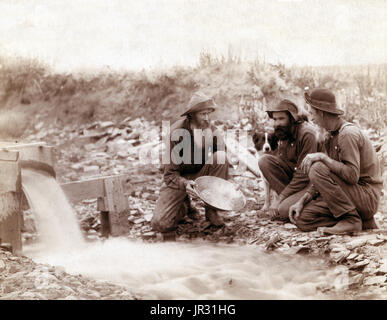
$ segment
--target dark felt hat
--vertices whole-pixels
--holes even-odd
[[[273,118],[273,112],[275,112],[288,111],[296,121],[299,119],[299,114],[298,116],[299,111],[297,105],[291,101],[287,99],[284,99],[282,100],[269,109],[266,110],[270,118]]]
[[[181,116],[184,116],[188,114],[199,112],[204,110],[211,109],[215,112],[216,106],[214,100],[210,97],[201,92],[198,92],[194,93],[190,100],[188,104],[187,109]]]
[[[343,110],[337,108],[335,96],[330,90],[326,89],[318,88],[319,89],[314,89],[310,95],[306,92],[305,92],[304,96],[307,103],[314,108],[322,111],[338,115],[342,115],[344,113]]]

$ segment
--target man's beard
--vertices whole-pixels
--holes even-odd
[[[274,132],[275,134],[279,140],[287,140],[291,135],[291,126],[289,125],[287,126],[276,126]]]

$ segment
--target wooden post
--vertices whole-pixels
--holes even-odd
[[[11,245],[13,254],[18,254],[22,251],[21,228],[22,221],[21,202],[22,197],[21,180],[21,172],[19,160],[19,153],[16,151],[0,150],[0,239],[0,243],[8,243]]]
[[[123,183],[128,179],[128,175],[115,175],[117,176],[112,176],[89,179],[89,180],[66,183],[61,185],[62,188],[69,200],[74,203],[86,199],[97,198],[97,210],[100,211],[101,231],[101,236],[108,237],[110,233],[113,236],[118,236],[126,234],[129,230],[128,213],[129,206],[128,203],[127,195],[124,191]]]
[[[110,229],[109,215],[109,211],[106,211],[106,209],[104,197],[98,197],[97,202],[97,210],[100,211],[101,232],[101,236],[107,238],[108,238],[111,232]]]
[[[128,215],[127,217],[128,207],[128,200],[125,195],[123,187],[122,180],[112,177],[104,179],[105,193],[105,203],[106,209],[109,213],[108,217],[109,217],[110,232],[112,236],[118,236],[126,234],[129,228]]]

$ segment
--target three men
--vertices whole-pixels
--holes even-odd
[[[316,89],[310,94],[305,93],[305,100],[311,107],[311,112],[313,120],[317,125],[330,133],[325,145],[325,153],[311,153],[304,158],[300,168],[310,179],[312,186],[290,209],[290,218],[302,231],[309,231],[318,230],[323,233],[332,234],[343,234],[355,232],[366,229],[377,228],[374,217],[377,210],[382,188],[381,168],[375,151],[369,138],[356,126],[341,118],[343,111],[337,108],[334,94],[327,89]],[[320,195],[312,200],[312,195],[316,192]]]
[[[279,196],[277,204],[269,210],[271,217],[283,220],[290,218],[302,231],[318,230],[330,234],[344,234],[377,227],[373,217],[377,210],[382,188],[381,170],[376,153],[368,137],[357,127],[341,118],[343,111],[337,108],[334,94],[327,89],[316,89],[309,95],[305,94],[306,101],[311,107],[311,113],[314,123],[321,128],[330,132],[329,138],[325,143],[325,154],[317,138],[316,128],[303,119],[296,104],[286,98],[266,111],[274,121],[275,133],[279,140],[277,153],[263,155],[259,160],[259,166],[264,177]],[[210,124],[209,115],[217,107],[212,99],[200,93],[196,93],[190,100],[187,111],[181,115],[186,117],[173,124],[170,131],[170,163],[165,166],[164,181],[152,220],[152,228],[163,233],[174,230],[185,215],[193,213],[187,193],[192,192],[193,180],[200,176],[210,175],[228,179],[228,166],[223,139]],[[205,207],[206,217],[213,225],[222,226],[223,222],[214,208]]]
[[[319,146],[317,141],[315,129],[307,122],[303,118],[296,104],[286,98],[267,110],[268,116],[274,120],[275,134],[279,138],[278,148],[275,155],[269,154],[262,155],[259,160],[259,167],[264,177],[268,182],[270,186],[279,196],[277,204],[268,210],[272,219],[287,220],[289,215],[289,207],[297,201],[302,196],[304,188],[309,184],[309,178],[300,168],[302,162],[307,154],[314,153],[319,151]]]
[[[193,180],[201,176],[208,175],[228,179],[228,164],[226,158],[224,142],[221,136],[215,127],[211,126],[209,119],[209,115],[215,110],[216,106],[215,102],[209,97],[204,94],[199,92],[194,94],[189,102],[187,111],[182,114],[184,118],[176,122],[171,126],[168,142],[167,151],[170,158],[164,169],[163,184],[160,190],[159,200],[157,200],[151,223],[154,230],[161,232],[169,232],[175,230],[179,222],[187,215],[195,218],[195,211],[191,208],[188,193],[192,192]],[[216,209],[206,206],[205,209],[206,219],[216,226],[222,226],[224,223],[217,213]]]

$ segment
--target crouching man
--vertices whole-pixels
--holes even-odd
[[[276,154],[266,154],[260,157],[259,162],[259,168],[272,189],[279,195],[277,203],[272,205],[268,212],[271,219],[278,220],[287,220],[289,215],[289,207],[297,201],[304,193],[304,189],[309,185],[309,178],[304,172],[300,170],[300,166],[305,156],[310,153],[315,153],[320,150],[316,135],[316,131],[304,118],[297,105],[288,99],[284,99],[277,104],[267,110],[268,116],[274,120],[275,134],[279,140]]]
[[[212,99],[202,93],[195,93],[190,100],[188,106],[188,110],[182,114],[184,118],[176,122],[171,126],[168,140],[170,145],[166,147],[170,157],[168,162],[164,167],[163,185],[161,186],[159,198],[156,203],[151,224],[153,229],[160,232],[170,232],[176,229],[178,224],[187,215],[192,218],[198,218],[197,213],[191,206],[188,194],[193,192],[194,180],[198,177],[208,175],[228,179],[228,164],[226,160],[225,145],[221,135],[210,123],[209,117],[212,112],[215,111],[216,105]],[[214,225],[219,227],[225,225],[216,210],[206,205],[205,210],[206,219]]]
[[[311,106],[311,114],[314,122],[320,127],[328,131],[329,135],[325,144],[326,153],[315,153],[307,155],[301,164],[301,168],[309,177],[313,187],[302,198],[289,209],[289,217],[301,230],[307,231],[317,230],[322,233],[331,234],[346,234],[368,229],[377,228],[374,218],[374,215],[377,211],[382,188],[381,168],[375,151],[369,139],[357,126],[342,119],[343,111],[337,108],[334,94],[327,89],[315,89],[310,95],[305,93],[306,102]],[[318,196],[312,200],[311,195],[318,191]]]

